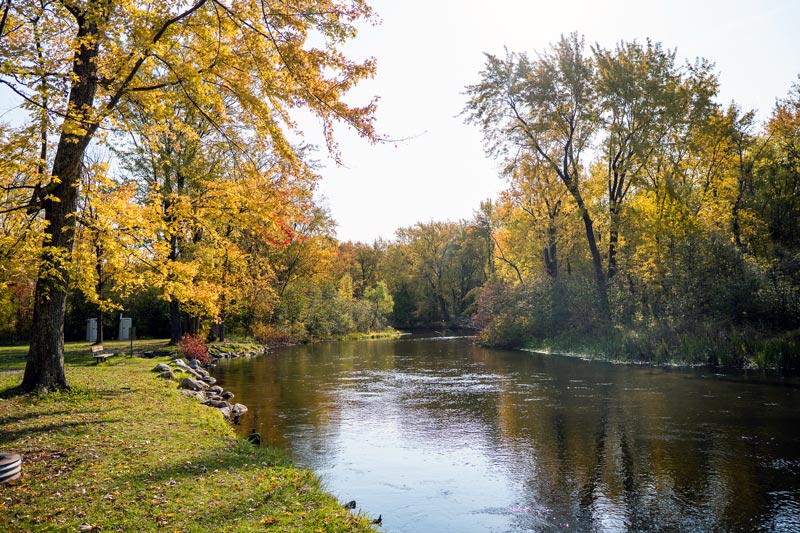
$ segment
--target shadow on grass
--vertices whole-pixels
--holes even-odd
[[[24,368],[29,348],[28,344],[18,344],[16,345],[0,345],[0,372],[14,371]],[[64,343],[64,361],[66,365],[89,366],[95,362],[92,356],[91,349],[92,343],[84,341]],[[166,339],[146,340],[134,341],[133,351],[140,354],[146,351],[155,351],[169,347]],[[130,357],[131,346],[127,341],[109,341],[103,344],[106,352],[118,354],[123,357]]]
[[[24,389],[20,383],[14,386],[9,387],[5,389],[0,390],[0,399],[9,399],[22,396],[29,395],[32,393],[28,390]]]
[[[147,483],[196,478],[200,476],[213,475],[215,470],[225,471],[248,470],[254,467],[273,467],[288,468],[293,465],[282,452],[268,447],[257,447],[243,440],[237,440],[229,447],[214,453],[193,456],[185,455],[190,460],[169,463],[165,462],[146,472],[130,476],[129,481],[133,483],[147,482]]]
[[[65,354],[64,363],[65,367],[71,366],[74,367],[86,367],[101,366],[107,364],[111,364],[111,360],[99,364],[91,354]],[[27,356],[4,356],[0,353],[0,372],[16,373],[23,372],[27,362]],[[124,355],[115,357],[111,359],[115,359],[119,360],[123,358],[129,358],[129,355]]]
[[[97,391],[94,393],[97,398],[109,400],[123,397],[127,395],[140,393],[140,389],[135,387],[123,386],[122,387],[113,389],[105,389]]]
[[[244,440],[236,440],[226,448],[205,453],[201,451],[194,455],[184,454],[181,460],[161,463],[144,472],[133,473],[120,479],[121,484],[136,486],[176,487],[179,492],[191,486],[192,493],[201,501],[205,500],[204,505],[194,505],[190,522],[194,524],[215,524],[223,530],[232,524],[254,520],[253,512],[264,514],[265,509],[255,510],[261,506],[280,505],[283,510],[287,509],[286,505],[300,499],[311,503],[323,494],[312,473],[304,470],[296,470],[282,452],[268,447],[257,447]],[[241,478],[240,474],[253,477],[256,470],[263,476],[263,480]],[[169,509],[163,508],[162,512],[167,513]],[[224,495],[217,494],[225,490]],[[177,521],[173,526],[178,527]]]
[[[68,384],[66,388],[59,388],[43,394],[36,390],[31,390],[23,387],[21,382],[15,385],[11,385],[4,389],[0,389],[0,399],[7,399],[23,397],[27,397],[31,402],[44,401],[52,401],[65,400],[69,401],[70,397],[76,398],[81,395],[85,400],[95,393],[81,386],[71,386]],[[14,375],[20,376],[20,381],[22,378],[22,373],[15,373]]]
[[[45,415],[44,413],[32,412],[26,412],[26,413],[15,415],[0,415],[0,427],[9,424],[17,423]],[[57,411],[48,411],[45,416],[56,416],[65,415],[72,416],[76,414],[75,409],[65,409]],[[100,413],[105,411],[98,409],[92,410],[85,410],[77,414],[93,414]],[[5,435],[4,433],[0,433],[0,442]]]
[[[63,431],[69,429],[83,427],[101,426],[117,422],[121,422],[121,419],[103,419],[105,420],[85,421],[65,422],[34,427],[27,426],[18,430],[9,430],[5,427],[0,435],[0,445],[16,443],[22,437],[30,437],[46,433]]]

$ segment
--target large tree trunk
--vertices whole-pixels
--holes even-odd
[[[567,189],[575,201],[582,218],[593,264],[597,294],[600,308],[601,320],[610,323],[611,319],[610,308],[607,289],[607,280],[598,246],[592,220],[578,187],[577,171],[574,176],[570,174],[568,165],[569,155],[568,147],[565,152],[563,168],[557,170]]]
[[[595,277],[596,288],[600,307],[601,318],[607,321],[611,320],[609,303],[607,289],[607,279],[602,264],[601,256],[599,251],[591,217],[586,207],[579,191],[573,187],[568,187],[575,200],[581,214],[582,219],[584,223],[587,240],[590,249]]]
[[[602,264],[601,258],[593,228],[593,223],[589,214],[585,209],[582,209],[582,218],[585,226],[588,243],[590,248],[595,276],[596,287],[600,306],[600,311],[604,320],[610,320],[610,308],[607,290],[607,279]]]
[[[64,371],[63,344],[63,332],[71,256],[74,241],[75,213],[77,209],[77,185],[81,162],[86,144],[65,139],[68,135],[63,135],[56,156],[53,175],[62,181],[51,192],[53,198],[44,199],[45,220],[48,228],[48,236],[45,241],[41,264],[35,290],[31,341],[22,386],[26,390],[39,390],[44,392],[67,387]]]
[[[73,65],[74,80],[71,85],[68,106],[68,114],[64,122],[53,164],[53,180],[40,195],[41,205],[44,209],[47,230],[34,297],[34,313],[32,325],[32,336],[22,386],[23,390],[38,390],[44,392],[67,387],[64,369],[64,339],[63,332],[71,258],[74,240],[75,216],[77,209],[78,187],[83,157],[96,127],[85,113],[93,108],[97,84],[96,60],[99,45],[97,20],[75,15],[78,28],[76,41],[79,45],[75,53]]]
[[[622,171],[618,170],[620,165],[624,166],[627,160],[621,147],[617,152],[612,162],[608,179],[609,224],[608,264],[607,273],[607,280],[611,280],[618,272],[617,257],[619,241],[620,227],[620,215],[622,208],[622,204],[626,194],[626,183],[627,173]]]
[[[551,218],[548,225],[548,242],[543,252],[544,256],[545,270],[548,275],[549,276],[554,279],[558,277],[557,239],[557,229],[554,220]]]
[[[194,316],[190,316],[187,320],[187,333],[194,336],[199,334],[200,327],[200,317]]]

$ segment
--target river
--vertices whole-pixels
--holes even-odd
[[[327,489],[342,502],[357,500],[357,512],[383,517],[382,530],[395,533],[558,531],[800,531],[800,379],[749,373],[721,373],[709,368],[684,370],[618,365],[529,352],[484,349],[463,338],[410,338],[404,340],[325,343],[287,348],[258,358],[223,361],[213,370],[221,385],[250,409],[240,429],[245,434],[255,427],[268,444],[284,449],[296,463],[317,472]]]

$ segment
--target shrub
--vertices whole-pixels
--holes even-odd
[[[205,342],[200,336],[185,334],[180,342],[178,343],[177,348],[179,354],[189,360],[196,359],[202,364],[206,364],[209,360],[208,347]]]
[[[270,346],[279,346],[295,344],[298,342],[298,339],[292,335],[292,332],[284,328],[266,324],[257,323],[252,326],[251,331],[253,339],[260,344]]]
[[[513,316],[508,313],[503,313],[486,323],[478,336],[480,341],[484,345],[502,348],[517,348],[525,345],[528,339],[526,335],[528,328],[525,318],[521,316]]]

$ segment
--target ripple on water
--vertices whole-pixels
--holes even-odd
[[[293,383],[282,382],[284,366],[275,365],[280,405],[275,407],[275,389],[264,388],[264,419],[271,423],[262,434],[277,434],[298,463],[318,467],[333,492],[357,499],[367,513],[382,513],[388,530],[418,533],[430,531],[482,532],[487,531],[630,530],[711,531],[725,530],[800,531],[800,453],[794,453],[799,438],[800,388],[768,387],[709,379],[682,379],[612,367],[600,373],[582,373],[584,362],[552,358],[544,368],[517,354],[505,355],[454,342],[452,352],[422,343],[402,346],[402,356],[390,350],[400,343],[370,344],[369,358],[343,352],[344,361],[317,371],[305,356],[318,348],[298,347],[297,367],[288,372]]]
[[[800,459],[790,459],[778,458],[769,462],[768,466],[776,470],[784,470],[792,473],[796,473],[800,472]]]
[[[538,503],[518,503],[505,507],[493,506],[477,509],[470,514],[479,515],[502,516],[508,518],[511,524],[516,524],[511,530],[515,531],[519,530],[530,531],[556,531],[560,529],[553,520],[553,510]]]
[[[765,517],[763,522],[758,526],[758,531],[781,532],[793,532],[800,531],[800,497],[800,491],[775,491],[767,493],[770,500],[770,508]]]
[[[421,391],[426,394],[479,394],[500,392],[504,384],[514,382],[510,377],[493,374],[479,374],[475,373],[452,375],[444,375],[394,372],[390,373],[376,372],[371,375],[368,380],[370,390],[390,391],[399,389],[409,393],[416,391]]]

